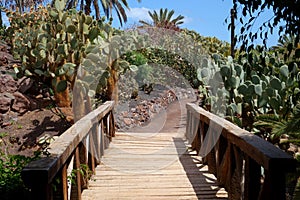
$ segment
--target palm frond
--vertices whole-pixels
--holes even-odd
[[[140,23],[145,26],[152,26],[152,24],[143,20],[139,20],[139,24]]]
[[[125,7],[129,9],[129,6],[127,0],[121,0]]]
[[[117,1],[116,1],[114,5],[114,7],[117,13],[121,26],[123,25],[122,22],[122,18],[123,20],[126,24],[127,20],[127,16],[125,10],[121,4]]]
[[[167,21],[171,21],[172,17],[173,16],[175,11],[173,10],[171,10],[168,14],[166,19]]]
[[[175,12],[174,10],[168,11],[168,9],[167,8],[163,9],[162,8],[158,11],[152,11],[154,12],[149,11],[148,13],[151,18],[153,22],[152,26],[153,26],[170,29],[175,30],[179,30],[181,29],[177,26],[184,23],[183,19],[185,18],[181,15],[178,16],[174,19],[172,19],[173,16]],[[151,25],[150,23],[143,21],[140,22],[144,25]]]
[[[288,120],[286,128],[286,132],[290,134],[291,135],[296,138],[300,138],[300,104],[298,104],[294,107],[293,112],[293,116]]]
[[[174,22],[176,24],[180,22],[184,23],[183,22],[184,16],[180,15],[179,16],[172,20],[172,22]]]

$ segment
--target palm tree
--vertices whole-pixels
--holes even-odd
[[[109,18],[112,16],[112,10],[115,10],[118,16],[121,25],[123,25],[123,22],[127,23],[127,17],[125,9],[129,9],[129,6],[127,0],[100,0],[100,3],[102,6],[103,11],[106,17]],[[77,0],[67,0],[66,7],[66,9],[71,9],[69,8],[76,7],[79,3],[80,5],[80,10],[84,10],[85,14],[90,15],[92,10],[91,9],[92,5],[95,11],[95,16],[98,21],[101,17],[100,12],[99,0],[81,0],[80,2]],[[136,1],[141,2],[141,0]]]
[[[156,11],[152,12],[149,11],[148,13],[152,20],[152,22],[150,23],[142,20],[138,21],[144,26],[153,26],[161,28],[171,29],[176,30],[180,30],[179,25],[183,24],[184,22],[184,16],[180,15],[175,18],[173,18],[174,12],[175,12],[174,10],[168,11],[168,9],[167,8],[163,10],[162,7],[159,12],[159,15]]]
[[[300,40],[296,38],[299,36],[291,35],[283,35],[278,42],[279,43],[275,46],[271,47],[271,49],[276,50],[283,54],[284,60],[287,61],[292,61],[295,54],[296,49],[299,48],[300,48],[300,42],[297,41]]]

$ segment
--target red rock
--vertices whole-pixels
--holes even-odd
[[[129,118],[124,118],[123,120],[126,125],[128,126],[132,124],[131,119]]]
[[[13,102],[14,97],[8,93],[0,93],[0,113],[5,113],[9,111],[11,106],[12,100]]]
[[[125,111],[122,113],[123,117],[128,117],[128,111]]]
[[[22,78],[18,81],[19,89],[18,89],[21,93],[25,93],[27,91],[33,86],[33,82],[32,79],[24,77]]]
[[[19,92],[16,92],[13,94],[15,98],[14,102],[13,100],[12,110],[17,112],[21,114],[23,114],[27,111],[30,110],[31,106],[31,102],[30,102],[29,98]]]
[[[17,91],[17,81],[14,80],[12,76],[5,74],[1,75],[0,76],[0,93],[2,93],[6,92],[13,93],[16,91]]]

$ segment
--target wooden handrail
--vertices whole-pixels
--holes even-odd
[[[226,189],[228,193],[229,199],[239,199],[254,200],[258,199],[271,200],[281,200],[285,199],[285,177],[286,173],[295,171],[296,167],[296,160],[290,155],[261,138],[231,123],[230,122],[207,111],[194,104],[189,103],[187,106],[187,123],[186,136],[193,148],[199,152],[205,138],[209,134],[219,134],[215,131],[221,131],[220,136],[210,152],[203,158],[203,162],[208,163],[209,171],[217,177],[218,183]],[[222,126],[222,129],[214,129],[218,126]]]
[[[22,171],[22,178],[26,186],[31,189],[31,199],[47,200],[58,199],[81,199],[81,190],[87,187],[87,173],[89,172],[94,173],[96,165],[100,163],[100,159],[115,133],[115,127],[113,113],[114,101],[108,101],[79,120],[52,143],[49,146],[48,152],[50,156],[39,159],[28,164]]]

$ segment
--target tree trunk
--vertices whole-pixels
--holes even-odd
[[[107,96],[108,100],[115,100],[113,101],[118,102],[118,89],[117,87],[118,75],[117,71],[114,69],[112,69],[110,73],[110,76],[107,81]]]
[[[57,92],[56,87],[55,85],[54,87],[54,91],[55,91],[54,93],[55,101],[58,107],[69,107],[71,106],[71,102],[69,94],[69,87],[65,88],[67,89],[61,92]],[[63,80],[67,79],[63,76],[61,77],[57,77],[56,80],[57,83],[62,80]]]

